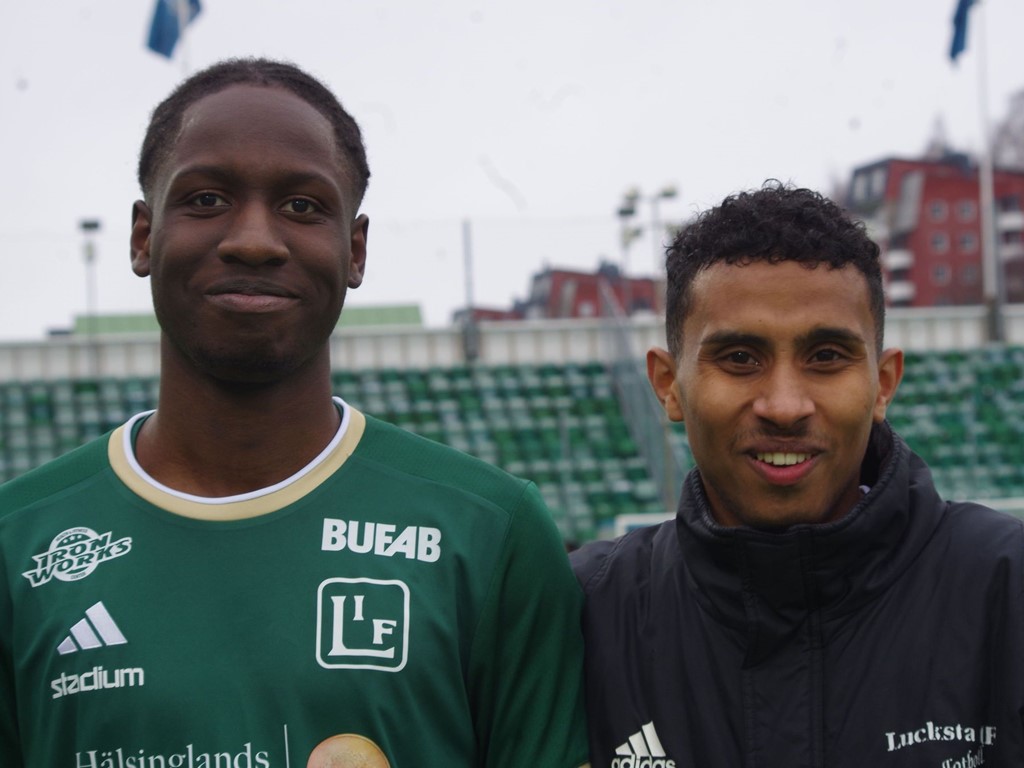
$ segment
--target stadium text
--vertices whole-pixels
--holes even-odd
[[[144,670],[140,668],[130,668],[114,670],[107,670],[100,666],[96,666],[91,671],[78,675],[62,673],[60,677],[51,681],[51,687],[54,692],[51,698],[56,699],[80,693],[98,690],[140,686],[144,685]]]

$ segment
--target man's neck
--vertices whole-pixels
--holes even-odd
[[[268,487],[289,478],[315,458],[333,438],[340,425],[340,416],[331,397],[329,370],[308,371],[281,382],[262,385],[236,385],[181,371],[172,364],[162,372],[158,411],[143,424],[136,441],[135,455],[142,468],[163,485],[188,494],[209,497],[231,496]]]

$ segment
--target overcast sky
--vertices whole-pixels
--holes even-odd
[[[530,275],[544,266],[594,269],[602,257],[622,263],[615,212],[625,191],[636,185],[646,196],[671,183],[681,195],[660,205],[663,219],[682,219],[770,176],[829,191],[856,166],[890,155],[918,155],[941,120],[952,145],[973,152],[982,146],[978,68],[985,29],[989,119],[1002,117],[1011,94],[1024,87],[1023,0],[987,0],[972,12],[968,49],[955,66],[947,58],[955,0],[520,0],[347,1],[205,0],[184,45],[170,62],[144,48],[154,0],[66,0],[7,4],[0,44],[0,340],[41,338],[48,328],[68,326],[87,307],[80,219],[100,219],[98,308],[103,313],[149,309],[148,285],[128,269],[128,233],[138,147],[152,108],[188,72],[228,56],[259,55],[290,59],[327,82],[363,127],[373,179],[363,209],[371,219],[367,280],[348,300],[355,305],[419,302],[429,325],[444,325],[465,297],[461,221],[472,220],[475,303],[503,307],[526,294]],[[655,266],[654,244],[645,237],[634,244],[627,261],[630,273],[650,274]],[[648,223],[652,206],[641,203],[638,223]]]

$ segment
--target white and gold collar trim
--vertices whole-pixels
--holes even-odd
[[[324,450],[307,465],[290,477],[274,485],[243,494],[224,497],[201,497],[177,491],[162,484],[147,473],[138,463],[135,456],[132,436],[136,423],[154,412],[149,411],[138,414],[112,432],[108,445],[108,457],[115,474],[134,493],[152,504],[184,517],[206,520],[241,520],[273,512],[297,501],[315,489],[340,468],[356,448],[365,430],[365,415],[335,396],[342,418],[338,431]]]

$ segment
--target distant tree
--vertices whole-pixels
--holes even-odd
[[[1024,171],[1024,89],[1011,96],[1008,112],[1006,116],[997,126],[994,134],[993,145],[993,153],[994,163],[997,167]]]

